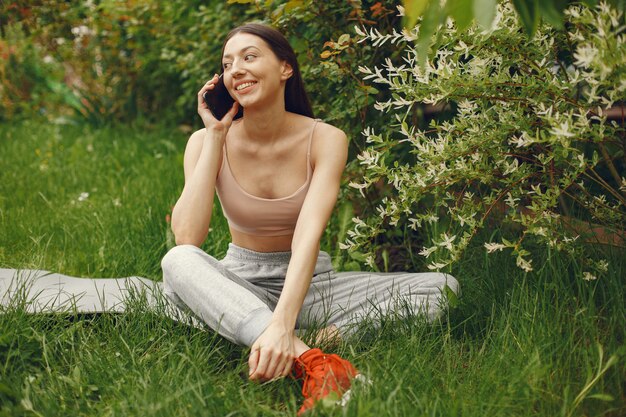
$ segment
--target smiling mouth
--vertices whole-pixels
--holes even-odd
[[[255,82],[248,82],[241,84],[236,87],[236,91],[240,91],[253,85],[257,83]]]

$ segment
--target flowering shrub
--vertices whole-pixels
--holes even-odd
[[[429,232],[421,252],[433,270],[444,269],[457,259],[479,231],[496,219],[503,227],[484,245],[487,252],[507,250],[516,258],[518,266],[526,271],[533,270],[533,256],[529,248],[536,245],[575,252],[580,249],[581,220],[596,223],[621,232],[626,225],[625,133],[623,113],[619,121],[607,119],[607,111],[626,96],[626,49],[622,12],[602,3],[596,7],[572,6],[565,11],[565,31],[541,27],[532,39],[525,35],[510,4],[499,5],[492,27],[485,31],[476,25],[460,32],[451,20],[437,30],[436,53],[423,67],[419,65],[414,42],[421,28],[385,33],[357,28],[361,42],[377,47],[390,43],[403,50],[402,60],[375,67],[361,66],[364,79],[390,90],[392,98],[374,105],[390,125],[379,132],[367,127],[363,132],[369,146],[358,157],[365,175],[350,184],[365,196],[382,182],[389,185],[387,194],[372,212],[366,212],[356,219],[343,248],[366,253],[366,263],[375,268],[376,250],[371,241],[389,228],[402,227]],[[420,103],[445,104],[455,110],[455,117],[421,126],[411,122]],[[588,260],[584,278],[591,279],[607,267],[605,262]]]

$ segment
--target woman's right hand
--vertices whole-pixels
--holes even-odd
[[[210,111],[203,97],[205,92],[215,89],[215,85],[218,81],[219,77],[216,73],[214,77],[205,84],[198,93],[197,100],[198,98],[198,112],[204,124],[205,128],[226,133],[230,127],[234,118],[237,113],[240,105],[235,101],[230,109],[221,120],[217,120]]]

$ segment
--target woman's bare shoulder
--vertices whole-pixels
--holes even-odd
[[[206,129],[203,128],[196,131],[191,134],[187,142],[187,147],[196,147],[200,145],[201,146]]]
[[[340,149],[347,148],[348,144],[348,139],[346,133],[342,130],[331,124],[319,121],[315,128],[313,142],[313,146],[317,145],[317,149]]]
[[[314,168],[321,163],[330,166],[343,167],[347,161],[348,147],[349,142],[347,136],[344,131],[330,124],[320,121],[315,127],[311,145],[311,161]]]
[[[317,125],[316,129],[321,136],[328,136],[332,137],[336,139],[341,138],[345,138],[347,137],[344,131],[335,126],[320,120]]]

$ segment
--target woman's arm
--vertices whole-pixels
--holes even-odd
[[[213,79],[209,80],[197,94],[198,112],[206,128],[195,132],[190,138],[185,151],[184,162],[185,185],[172,213],[171,226],[177,245],[186,244],[194,245],[199,247],[206,238],[209,230],[215,192],[215,184],[222,156],[222,149],[227,133],[238,110],[238,103],[235,102],[229,112],[219,121],[214,118],[203,98],[205,92],[213,89],[219,77],[215,75]]]
[[[329,125],[322,125],[323,129],[318,132],[316,144],[312,146],[311,157],[315,167],[309,190],[298,219],[292,243],[292,256],[289,264],[283,289],[274,313],[273,321],[281,322],[293,329],[311,281],[319,253],[319,243],[331,215],[337,199],[341,178],[347,159],[348,141],[344,132]]]
[[[186,244],[200,246],[207,236],[212,213],[215,190],[215,184],[220,162],[224,140],[223,135],[210,132],[205,129],[196,132],[190,137],[185,151],[184,162],[185,184],[182,192],[173,210],[171,226],[177,245]]]
[[[311,155],[314,171],[310,186],[298,219],[292,243],[292,254],[287,272],[284,286],[269,326],[253,344],[249,362],[251,372],[250,379],[270,379],[289,374],[294,357],[293,339],[296,321],[312,279],[319,252],[319,242],[336,202],[341,178],[347,159],[348,142],[344,132],[329,125],[321,125],[316,133]]]

